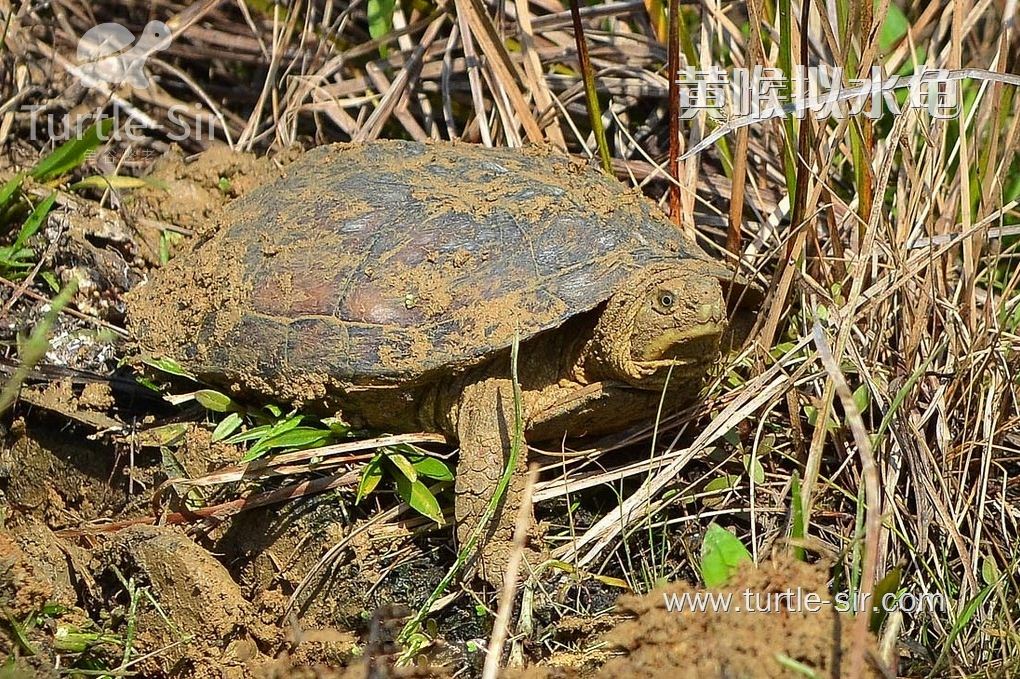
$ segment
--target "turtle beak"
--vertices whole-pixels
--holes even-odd
[[[694,367],[710,362],[715,356],[719,340],[726,328],[726,322],[717,319],[721,314],[711,313],[707,319],[695,325],[684,328],[665,331],[645,348],[645,358],[633,362],[644,374],[651,374],[664,369]]]
[[[685,354],[682,350],[685,346],[694,341],[719,335],[725,330],[725,324],[719,321],[711,320],[683,329],[671,330],[664,332],[646,347],[645,356],[652,357],[665,357]]]

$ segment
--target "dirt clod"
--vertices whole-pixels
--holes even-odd
[[[98,442],[78,441],[48,433],[45,427],[34,426],[27,430],[22,427],[13,428],[8,441],[0,441],[0,484],[12,506],[27,515],[45,519],[52,528],[62,528],[79,522],[118,514],[127,507],[128,497],[121,477],[115,475],[116,454],[111,448]]]
[[[827,605],[815,611],[796,603],[812,593],[825,602],[831,599],[826,586],[827,568],[790,560],[779,560],[741,569],[727,587],[713,592],[718,597],[730,596],[732,605],[744,608],[746,598],[756,610],[669,610],[666,602],[699,592],[683,582],[663,586],[644,596],[624,596],[618,604],[619,612],[629,617],[604,636],[605,643],[621,655],[608,660],[596,673],[580,672],[572,667],[533,668],[516,677],[530,679],[591,676],[607,679],[622,677],[673,677],[696,679],[722,678],[763,679],[804,676],[791,669],[799,664],[821,677],[849,676],[854,618]],[[883,676],[874,663],[879,659],[875,638],[868,636],[863,677]]]
[[[154,656],[148,671],[178,676],[196,676],[213,668],[236,667],[241,677],[240,668],[258,655],[257,641],[271,641],[253,614],[252,606],[242,597],[240,589],[221,564],[180,530],[168,527],[136,526],[119,532],[105,555],[107,585],[116,588],[121,584],[114,571],[115,567],[126,578],[134,578],[137,585],[146,586],[159,607],[148,606],[140,607],[138,629],[144,631],[139,640],[139,654],[167,649],[164,653]]]
[[[83,566],[88,560],[84,551],[57,538],[42,522],[28,518],[17,526],[0,528],[0,605],[10,626],[12,619],[20,624],[21,638],[16,645],[7,635],[0,635],[0,654],[9,659],[22,655],[14,661],[14,674],[4,676],[24,676],[37,677],[58,676],[54,668],[58,665],[56,652],[50,642],[53,634],[58,627],[68,630],[89,630],[92,625],[86,613],[79,607],[78,588],[88,588],[88,576]]]
[[[278,174],[277,166],[269,158],[259,158],[252,154],[233,151],[225,145],[218,145],[189,160],[178,149],[161,157],[156,163],[149,177],[152,186],[135,191],[131,196],[130,210],[136,219],[159,221],[190,230],[202,236],[216,226],[211,218],[216,210],[224,204]]]

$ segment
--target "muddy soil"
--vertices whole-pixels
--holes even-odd
[[[20,626],[20,635],[0,634],[0,652],[14,656],[23,676],[51,676],[61,658],[81,659],[69,639],[90,638],[88,657],[107,666],[120,665],[126,638],[130,638],[132,667],[146,677],[440,677],[473,665],[456,640],[441,640],[429,666],[391,672],[397,648],[391,643],[410,607],[418,605],[443,573],[443,563],[422,553],[408,561],[405,552],[416,548],[407,531],[396,526],[364,531],[339,498],[324,496],[241,514],[211,531],[191,535],[181,526],[134,525],[118,531],[66,531],[99,517],[137,516],[107,448],[76,444],[21,426],[7,437],[3,484],[3,526],[0,530],[0,604]],[[534,656],[528,669],[507,671],[507,677],[795,677],[794,662],[821,677],[847,676],[852,618],[827,608],[812,613],[777,604],[770,613],[667,611],[666,599],[698,591],[679,582],[642,596],[623,596],[610,617],[565,619],[550,632],[578,651]],[[746,591],[778,596],[793,590],[828,598],[826,568],[780,559],[740,571],[727,589],[739,601]],[[347,546],[326,569],[316,569],[321,557],[339,542]],[[308,575],[312,585],[291,609],[287,601]],[[487,624],[478,621],[462,636],[486,639]],[[869,638],[868,658],[879,658],[874,640]],[[865,677],[882,675],[869,663]],[[448,617],[439,628],[454,628]]]
[[[172,225],[179,233],[201,237],[216,229],[215,212],[230,201],[271,180],[281,174],[280,167],[301,152],[296,148],[272,159],[234,151],[225,145],[217,145],[194,157],[187,157],[177,147],[157,160],[148,176],[149,186],[132,192],[127,200],[127,208],[130,218],[147,226]]]
[[[667,599],[699,591],[684,583],[674,583],[658,589],[643,597],[624,596],[618,604],[618,610],[630,619],[618,625],[603,638],[609,646],[620,650],[623,654],[610,660],[593,675],[599,677],[768,677],[805,676],[809,670],[820,677],[850,676],[853,617],[826,606],[816,612],[798,609],[789,593],[798,592],[801,597],[813,592],[820,600],[830,600],[826,584],[829,572],[824,567],[781,559],[752,567],[743,568],[728,586],[717,592],[731,595],[736,604],[749,595],[763,604],[768,600],[777,602],[774,610],[767,613],[752,611],[676,612],[667,609]],[[869,660],[861,677],[883,676],[874,661]],[[866,652],[869,658],[880,658],[873,638],[869,637]]]
[[[230,522],[215,545],[193,539],[181,527],[138,525],[115,532],[60,537],[45,521],[7,501],[0,539],[0,602],[13,620],[24,621],[19,640],[3,634],[0,651],[13,656],[24,676],[54,676],[51,670],[68,649],[72,635],[93,635],[90,657],[114,667],[121,661],[125,639],[131,638],[133,668],[144,677],[446,677],[464,664],[455,654],[433,655],[429,666],[393,671],[393,638],[408,608],[381,601],[420,601],[420,592],[401,591],[393,582],[433,582],[442,571],[416,568],[383,577],[382,595],[365,596],[380,576],[379,542],[400,542],[400,536],[379,535],[354,545],[325,583],[320,583],[301,611],[285,615],[287,595],[324,551],[350,529],[336,503],[315,502],[294,516],[277,521],[271,512],[254,512]],[[698,591],[683,583],[664,586],[645,596],[622,596],[613,615],[596,620],[565,622],[560,634],[571,637],[578,652],[533,657],[530,668],[506,671],[505,676],[533,679],[560,677],[802,677],[806,667],[820,677],[848,676],[852,618],[825,608],[815,613],[778,605],[770,612],[675,612],[667,610],[666,599]],[[746,591],[776,596],[796,589],[828,598],[826,568],[785,560],[744,568],[725,590],[739,600]],[[869,637],[868,658],[879,658],[874,640]],[[865,676],[882,676],[876,665],[868,664]]]

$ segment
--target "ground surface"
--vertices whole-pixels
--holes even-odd
[[[130,637],[134,670],[145,676],[353,677],[358,676],[449,676],[465,658],[456,639],[431,655],[434,669],[393,670],[392,620],[400,621],[400,608],[418,604],[425,591],[400,590],[428,571],[391,573],[374,593],[366,594],[378,576],[369,565],[371,547],[356,548],[301,616],[284,615],[287,590],[346,529],[332,502],[241,516],[222,529],[219,541],[193,540],[182,527],[139,524],[116,532],[68,533],[67,525],[99,517],[117,519],[139,514],[139,508],[125,507],[118,483],[110,484],[111,462],[101,450],[61,444],[17,425],[10,454],[1,460],[6,478],[22,480],[8,487],[6,526],[0,533],[0,593],[8,616],[33,623],[22,629],[15,667],[38,676],[52,676],[59,657],[74,658],[73,645],[59,630],[74,630],[71,635],[105,634],[88,654],[96,661],[117,657]],[[782,559],[743,569],[720,594],[754,592],[771,612],[676,612],[667,610],[667,600],[700,591],[684,584],[663,586],[645,596],[623,596],[613,611],[585,620],[564,621],[556,632],[576,650],[529,658],[529,669],[507,671],[508,677],[795,677],[792,661],[828,677],[847,671],[853,618],[827,607],[817,612],[796,611],[788,592],[799,591],[827,599],[828,569]],[[878,650],[872,645],[868,656],[878,661]],[[866,676],[882,676],[869,664]]]

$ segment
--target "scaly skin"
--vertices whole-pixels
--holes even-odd
[[[513,428],[515,423],[513,384],[509,379],[489,378],[466,387],[461,398],[458,420],[457,435],[461,452],[455,482],[455,511],[458,545],[462,546],[467,544],[478,523],[483,517],[510,454]],[[526,452],[521,452],[506,492],[485,532],[480,537],[479,575],[495,586],[501,585],[514,531],[518,501],[522,494],[527,464]]]

